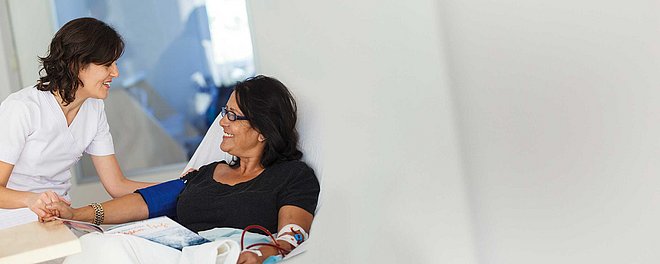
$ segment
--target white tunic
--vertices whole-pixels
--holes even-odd
[[[67,126],[66,118],[54,95],[46,91],[40,91],[33,87],[27,87],[8,96],[0,106],[0,161],[15,165],[6,188],[22,191],[41,192],[52,190],[61,196],[68,197],[68,192],[71,186],[71,177],[70,168],[82,157],[83,151],[99,157],[114,154],[113,143],[105,113],[103,100],[97,99],[87,99],[82,105],[71,125]]]

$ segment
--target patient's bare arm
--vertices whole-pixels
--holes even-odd
[[[146,219],[148,218],[148,208],[146,203],[140,194],[133,193],[101,203],[104,213],[104,219],[103,224],[116,224]],[[94,222],[95,212],[91,206],[87,206],[79,208],[73,208],[62,202],[58,202],[46,207],[51,210],[58,210],[60,218],[71,219],[81,221],[90,222]],[[49,218],[44,218],[44,221],[49,221],[53,220],[53,216]]]

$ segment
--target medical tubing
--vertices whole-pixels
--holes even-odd
[[[277,245],[277,241],[270,231],[263,227],[259,225],[250,225],[245,228],[242,233],[241,238],[241,251],[243,251],[244,247],[244,238],[247,231],[253,229],[258,229],[264,232],[270,237],[274,244],[275,245],[268,243],[258,243],[251,245],[247,247],[248,249],[254,246],[259,246],[257,245],[266,246],[271,246],[276,248],[280,254],[284,257],[286,254],[288,250],[285,249]]]

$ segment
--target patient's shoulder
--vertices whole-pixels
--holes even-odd
[[[272,166],[273,172],[277,174],[283,174],[287,176],[287,178],[312,178],[316,179],[316,177],[313,169],[304,162],[300,160],[292,160],[290,161],[286,161],[278,163]]]
[[[207,170],[213,171],[215,168],[216,167],[220,165],[224,165],[227,166],[227,162],[223,160],[219,160],[221,161],[216,161],[202,166],[199,170],[200,172],[203,171],[209,171]]]
[[[289,169],[311,169],[304,161],[298,160],[290,160],[288,161],[283,161],[275,164],[273,167],[279,167]]]
[[[220,165],[227,165],[227,163],[223,160],[221,161],[217,161],[204,165],[197,170],[194,170],[188,173],[184,176],[181,178],[184,180],[188,180],[198,178],[196,179],[203,178],[205,174],[206,175],[213,175],[213,173],[216,167]]]

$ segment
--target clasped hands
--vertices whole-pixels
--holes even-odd
[[[59,207],[64,207],[65,204],[67,208],[72,204],[67,200],[65,198],[61,197],[52,191],[47,191],[42,193],[35,193],[29,198],[27,202],[27,207],[36,214],[39,218],[39,222],[49,221],[54,219],[54,217],[61,217]]]

